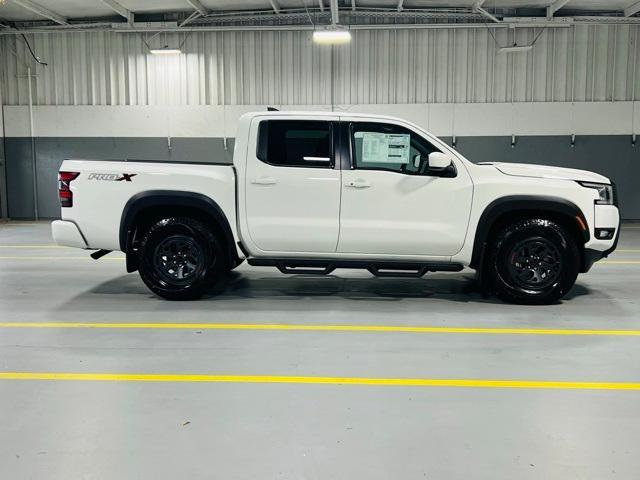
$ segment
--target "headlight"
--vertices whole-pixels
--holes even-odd
[[[613,189],[612,185],[596,183],[584,182],[577,182],[584,187],[588,188],[597,189],[599,197],[595,202],[596,204],[603,205],[613,205],[614,201]]]

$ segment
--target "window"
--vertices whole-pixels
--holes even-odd
[[[365,170],[381,170],[414,175],[427,175],[427,160],[429,153],[440,151],[425,139],[405,128],[397,125],[374,123],[353,123],[351,127],[352,147],[352,153],[354,160],[354,168]]]
[[[277,166],[306,167],[319,167],[332,168],[333,164],[331,123],[327,121],[280,120],[269,120],[260,122],[258,137],[257,157],[264,162]]]

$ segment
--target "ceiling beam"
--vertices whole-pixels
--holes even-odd
[[[571,0],[555,0],[554,2],[547,7],[547,18],[552,18],[556,12],[565,6]]]
[[[201,16],[200,12],[196,10],[177,26],[179,27],[183,27],[191,22],[195,19],[201,17]]]
[[[630,5],[624,11],[624,13],[625,17],[629,17],[639,12],[640,12],[640,1]]]
[[[483,8],[482,9],[482,4],[483,6],[485,0],[478,0],[473,4],[472,9],[473,12],[478,13],[484,16],[494,22],[499,23],[501,22],[498,18],[493,15]]]
[[[274,11],[274,13],[279,14],[280,12],[280,7],[276,0],[269,0],[270,3],[272,8]]]
[[[201,14],[199,15],[206,16],[208,13],[208,11],[202,4],[199,0],[186,0],[187,3],[196,10]]]
[[[330,0],[331,20],[332,25],[335,25],[339,23],[339,21],[338,0]]]
[[[115,0],[100,0],[108,6],[114,11],[126,19],[128,24],[133,25],[134,21],[134,14]]]
[[[39,15],[55,22],[61,25],[69,25],[68,20],[64,17],[47,9],[36,3],[30,0],[13,0],[13,4],[14,3]]]
[[[397,7],[397,11],[399,11],[399,12],[403,10],[403,4],[404,0],[398,0]]]

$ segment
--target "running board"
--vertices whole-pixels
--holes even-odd
[[[373,275],[379,277],[397,277],[420,278],[428,272],[444,271],[457,272],[463,270],[463,265],[455,263],[437,262],[399,262],[387,261],[373,262],[362,260],[336,260],[314,259],[272,258],[250,258],[246,260],[250,266],[275,267],[285,274],[301,274],[326,275],[338,268],[355,269],[366,269]]]

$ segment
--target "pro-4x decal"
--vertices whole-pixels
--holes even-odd
[[[92,173],[88,175],[88,180],[111,181],[122,181],[131,182],[133,177],[138,174],[129,174],[125,173],[119,174],[110,174]]]

